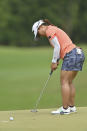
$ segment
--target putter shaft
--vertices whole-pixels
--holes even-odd
[[[35,106],[34,110],[37,110],[37,107],[43,94],[43,93],[47,86],[47,84],[53,72],[51,69],[51,73],[50,71],[49,76],[40,94],[40,95],[37,100]]]

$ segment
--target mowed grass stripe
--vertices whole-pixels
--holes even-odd
[[[14,111],[14,121],[10,121],[9,119],[11,111],[0,111],[0,130],[3,131],[26,131],[24,130],[29,131],[27,130],[32,131],[45,131],[43,130],[48,131],[48,130],[52,131],[54,130],[57,131],[55,130],[64,131],[70,131],[68,130],[73,131],[73,130],[76,131],[86,131],[87,129],[87,107],[81,107],[77,108],[77,113],[75,113],[68,115],[51,115],[51,113],[50,112],[55,109],[41,109],[37,111],[39,112],[35,113],[30,112],[30,110],[24,110]]]

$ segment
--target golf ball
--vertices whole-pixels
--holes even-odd
[[[15,119],[12,117],[10,117],[10,121],[13,121]]]

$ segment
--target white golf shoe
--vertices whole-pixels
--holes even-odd
[[[54,111],[53,111],[50,113],[54,115],[59,114],[63,115],[66,114],[70,114],[70,107],[69,107],[66,109],[65,109],[62,107],[61,106],[58,110]]]
[[[70,107],[70,112],[72,113],[77,112],[76,107],[74,106],[72,107]]]

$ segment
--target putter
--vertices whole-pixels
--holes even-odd
[[[37,107],[40,101],[45,89],[46,89],[47,85],[48,82],[53,72],[51,69],[51,73],[50,71],[49,76],[40,94],[40,95],[37,100],[35,105],[34,109],[31,110],[31,112],[37,112]]]

